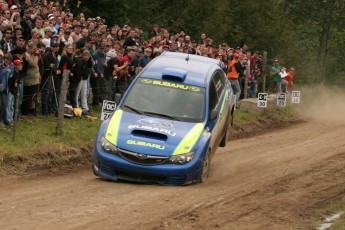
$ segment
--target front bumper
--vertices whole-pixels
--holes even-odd
[[[123,159],[120,157],[104,151],[101,146],[99,141],[97,141],[94,148],[93,169],[96,175],[108,180],[115,181],[122,180],[133,181],[143,183],[155,183],[163,185],[183,185],[197,182],[202,169],[202,159],[200,159],[200,154],[195,156],[192,161],[182,165],[172,164],[146,165],[135,164]]]

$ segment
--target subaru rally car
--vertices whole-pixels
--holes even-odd
[[[96,175],[107,180],[115,181],[123,180],[147,183],[156,183],[166,185],[183,185],[192,183],[205,182],[209,173],[211,159],[219,146],[225,146],[228,140],[229,131],[232,123],[235,102],[233,92],[224,72],[219,65],[217,60],[199,56],[180,53],[166,52],[150,62],[135,79],[123,96],[112,116],[103,122],[97,135],[94,148],[93,170]]]

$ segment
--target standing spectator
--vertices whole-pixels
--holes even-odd
[[[89,30],[85,28],[84,28],[81,33],[81,37],[76,43],[76,49],[80,49],[85,47],[87,40],[87,39],[89,35]]]
[[[6,110],[7,108],[7,99],[9,91],[8,80],[12,77],[13,71],[13,67],[11,64],[12,60],[12,56],[10,53],[6,54],[5,54],[2,65],[0,68],[0,121],[6,125],[8,125],[11,121],[8,119]]]
[[[288,84],[289,83],[285,80],[281,78],[280,73],[282,69],[282,66],[279,65],[279,60],[277,59],[275,59],[272,67],[271,68],[270,75],[272,78],[275,85],[275,89],[276,93],[286,92],[285,91],[286,87]]]
[[[128,36],[123,44],[123,48],[126,49],[128,48],[126,47],[130,47],[133,48],[133,46],[136,46],[135,37],[134,39],[135,35],[135,30],[133,29],[129,31],[129,35]]]
[[[115,48],[115,43],[112,39],[108,42],[111,44],[107,44],[106,47],[106,58],[105,62],[107,66],[107,62],[112,58],[113,58],[117,56],[117,50]],[[121,43],[120,46],[121,48]]]
[[[253,71],[250,76],[249,82],[249,86],[248,95],[250,97],[255,98],[257,93],[257,82],[259,78],[261,75],[260,69],[256,66],[255,66]]]
[[[145,68],[146,65],[149,64],[150,61],[152,60],[151,56],[152,52],[152,49],[148,48],[146,48],[143,55],[142,55],[140,60],[139,61],[139,68],[141,69]]]
[[[158,29],[159,31],[159,27],[158,24],[153,24],[153,27],[151,32],[150,33],[150,38],[155,37],[159,34]]]
[[[84,50],[81,56],[76,58],[75,61],[73,69],[72,75],[70,78],[70,95],[71,101],[70,101],[73,108],[79,108],[79,94],[81,97],[81,105],[83,112],[84,115],[89,115],[91,114],[87,103],[87,83],[89,75],[89,62],[91,55],[89,51],[88,50]]]
[[[90,78],[90,82],[92,89],[92,96],[93,94],[92,101],[92,105],[96,107],[97,105],[98,107],[99,103],[102,103],[105,98],[109,97],[104,95],[108,93],[107,88],[107,83],[104,78],[104,74],[105,56],[105,46],[100,46],[97,51],[93,54],[94,66],[95,74],[93,75],[95,76]]]
[[[18,38],[20,37],[24,38],[23,35],[23,29],[21,25],[19,24],[20,25],[16,25],[14,28],[14,34],[12,39],[14,44],[15,44]]]
[[[255,51],[251,57],[250,55],[250,72],[252,73],[257,65],[258,53],[258,51]]]
[[[50,47],[51,42],[51,38],[54,32],[53,28],[49,27],[45,27],[44,30],[45,34],[43,40],[42,38],[42,42],[46,47]]]
[[[59,95],[61,91],[61,86],[62,80],[60,76],[61,72],[58,68],[58,64],[59,56],[58,52],[59,48],[59,44],[54,41],[49,45],[51,45],[50,49],[47,49],[47,51],[44,55],[43,60],[44,66],[44,70],[41,83],[41,93],[42,91],[41,97],[42,115],[46,116],[47,115],[52,114],[56,112],[58,107],[58,101]],[[53,83],[54,85],[56,87],[53,87]]]
[[[288,83],[287,88],[287,92],[288,91],[290,92],[293,88],[293,80],[295,68],[294,67],[290,67],[289,72],[288,70],[287,76],[283,79],[286,80]]]
[[[129,57],[131,62],[130,63],[129,72],[130,76],[127,82],[127,88],[130,85],[135,78],[136,77],[137,69],[139,66],[139,56],[137,54],[139,53],[136,50],[138,50],[137,48],[135,51],[134,49],[131,53],[129,51],[127,55],[131,55]]]
[[[73,32],[71,32],[71,36],[73,40],[73,45],[76,45],[77,41],[83,36],[81,35],[82,25],[80,23],[76,23],[78,24],[74,25],[73,30]]]
[[[6,28],[11,26],[12,28],[12,25],[9,25],[9,24],[11,17],[11,13],[9,9],[7,9],[3,11],[2,14],[2,15],[4,19],[1,25],[2,28]]]
[[[39,88],[40,80],[40,75],[39,71],[38,62],[40,52],[37,48],[36,44],[29,42],[26,47],[26,51],[25,55],[26,59],[28,62],[28,67],[26,76],[24,78],[24,87],[22,107],[22,111],[23,115],[36,115],[37,100],[37,96]]]
[[[78,99],[80,94],[80,96],[81,106],[83,111],[83,115],[89,115],[91,114],[87,101],[87,93],[88,87],[89,73],[92,66],[90,66],[90,61],[91,55],[90,51],[86,50],[84,50],[82,54],[82,55],[81,59],[77,59],[75,65],[76,63],[74,75],[77,74],[77,78],[81,79],[77,87],[76,92],[75,98],[77,101],[77,109],[79,106],[79,104]],[[79,73],[79,78],[78,76]]]
[[[19,99],[17,97],[16,99],[18,89],[20,82],[20,72],[22,71],[23,67],[23,62],[19,59],[15,59],[13,62],[14,69],[12,77],[9,79],[8,83],[9,91],[7,97],[7,104],[6,115],[8,123],[9,124],[11,125],[13,123],[14,117],[14,109],[15,101]]]
[[[43,22],[41,18],[39,17],[38,16],[35,20],[34,26],[35,25],[34,29],[44,37],[45,35],[45,29],[43,27]]]
[[[105,77],[108,81],[108,86],[109,86],[108,90],[109,98],[110,100],[114,100],[116,89],[116,81],[117,79],[116,68],[119,64],[119,63],[123,56],[123,50],[118,50],[117,52],[117,56],[112,58],[107,61],[107,66],[105,70]]]
[[[119,57],[120,62],[119,60],[118,66],[117,64],[115,64],[115,68],[117,77],[116,84],[116,93],[122,94],[126,91],[127,85],[128,72],[128,68],[130,64],[130,60],[129,60],[127,55],[126,59],[124,59],[125,57],[124,55],[120,60],[120,55]],[[121,52],[118,52],[118,56],[119,54]]]
[[[199,39],[197,44],[200,45],[202,44],[206,46],[207,44],[207,40],[206,42],[207,37],[205,33],[202,33],[200,37],[200,41]]]
[[[178,46],[177,42],[173,42],[171,45],[170,49],[168,50],[171,52],[178,52]]]
[[[73,38],[71,36],[71,31],[68,29],[64,29],[64,31],[61,27],[60,31],[63,35],[61,39],[60,46],[60,53],[62,53],[62,51],[66,45],[73,45]]]
[[[133,49],[129,49],[128,48],[127,53],[121,60],[121,64],[128,63],[128,66],[123,70],[125,71],[124,73],[126,84],[126,90],[128,86],[131,83],[133,74],[134,66],[132,64],[132,59],[133,59],[135,55],[135,51]]]
[[[28,9],[27,8],[24,12],[24,14],[23,18],[20,23],[23,29],[23,35],[27,41],[31,39],[31,31],[33,28],[33,24],[31,20],[31,11]]]
[[[231,60],[228,64],[228,70],[227,77],[231,84],[231,86],[233,90],[236,97],[236,100],[238,100],[241,94],[241,89],[238,78],[239,78],[239,73],[241,70],[240,64],[238,58],[239,60],[239,56],[236,52],[233,56],[233,60]]]
[[[18,86],[19,94],[18,103],[20,109],[22,104],[23,98],[23,90],[24,86],[23,83],[23,79],[26,75],[29,64],[25,55],[26,49],[25,47],[16,47],[12,50],[13,60],[19,59],[20,60],[21,60],[23,66],[19,73]]]
[[[10,28],[6,28],[4,32],[4,34],[3,38],[0,42],[0,46],[2,47],[2,50],[4,53],[5,54],[9,52],[11,52],[11,51],[14,47],[12,39],[12,29]]]

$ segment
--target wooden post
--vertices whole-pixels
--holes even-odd
[[[263,80],[263,87],[262,85],[263,89],[262,87],[263,91],[261,92],[266,92],[265,86],[266,84],[266,79],[267,75],[266,74],[267,58],[267,53],[265,50],[263,53],[263,74],[262,72]]]
[[[66,69],[63,73],[63,78],[62,83],[60,96],[59,100],[58,115],[57,128],[56,133],[59,137],[62,133],[62,124],[64,117],[64,113],[65,99],[67,94],[68,84],[68,80],[70,72],[71,71]]]

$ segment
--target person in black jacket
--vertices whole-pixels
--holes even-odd
[[[27,42],[29,40],[32,38],[31,35],[31,31],[34,27],[31,18],[32,11],[28,9],[25,9],[23,17],[20,23],[21,26],[23,30],[22,34]]]
[[[23,62],[19,59],[15,59],[13,62],[14,70],[13,74],[11,78],[9,78],[8,82],[9,92],[7,96],[7,109],[6,107],[7,121],[10,126],[13,123],[14,119],[15,103],[17,99],[18,101],[18,90],[20,82],[20,71],[22,71],[23,67]]]
[[[58,68],[58,57],[59,43],[54,42],[50,45],[51,47],[46,52],[43,57],[44,69],[42,78],[41,83],[41,97],[42,115],[48,115],[53,113],[57,111],[58,103],[58,99],[59,93],[61,89],[61,83],[57,81],[57,75],[61,74],[61,72]]]
[[[83,114],[85,115],[89,115],[90,113],[89,108],[87,102],[87,82],[89,74],[89,63],[88,63],[91,56],[90,52],[86,50],[84,50],[81,55],[81,56],[76,58],[73,65],[72,70],[72,76],[70,76],[70,101],[73,108],[79,108],[79,94],[81,97],[81,106],[83,110]]]

